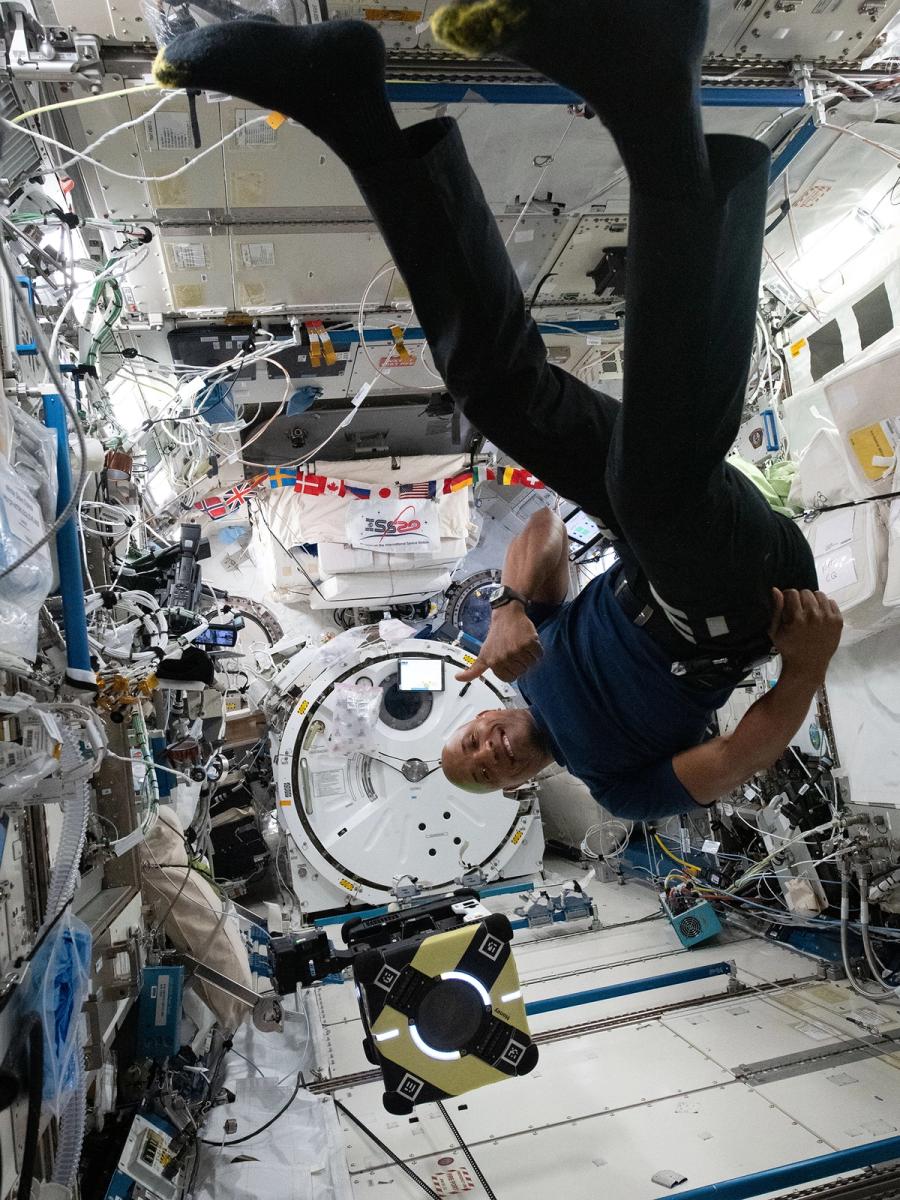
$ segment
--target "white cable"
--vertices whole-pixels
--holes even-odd
[[[108,140],[115,136],[147,121],[174,98],[185,94],[184,90],[166,90],[161,99],[146,112],[137,117],[108,130],[83,150],[75,153],[73,157],[56,165],[54,169],[59,172],[71,166],[81,158],[90,154]]]
[[[555,162],[555,158],[562,148],[579,114],[574,112],[555,148],[549,156],[537,181],[528,199],[523,207],[504,244],[505,248],[508,247],[534,200],[540,186],[551,167]]]
[[[181,176],[210,154],[224,145],[244,129],[268,120],[268,113],[238,125],[218,141],[197,154],[181,167],[167,174],[152,176],[134,175],[118,171],[62,142],[15,124],[0,116],[0,126],[17,133],[24,133],[42,143],[54,146],[74,155],[76,160],[88,163],[118,178],[133,182],[150,183],[167,181]]]

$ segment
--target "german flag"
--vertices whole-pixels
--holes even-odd
[[[443,484],[443,493],[445,496],[472,486],[474,481],[473,470],[468,470],[453,477],[444,479]]]

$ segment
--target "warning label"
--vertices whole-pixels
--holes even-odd
[[[475,1190],[475,1184],[467,1169],[462,1168],[432,1175],[432,1189],[440,1196],[457,1195]]]

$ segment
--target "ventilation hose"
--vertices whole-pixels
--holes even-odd
[[[84,1065],[84,1055],[79,1029],[74,1052],[75,1086],[61,1115],[61,1132],[51,1181],[70,1189],[74,1186],[81,1157],[86,1123],[87,1093],[87,1081]]]
[[[74,894],[79,878],[78,870],[86,838],[87,826],[90,813],[90,788],[85,780],[80,786],[77,795],[66,800],[64,805],[63,824],[53,866],[48,894],[47,908],[41,933],[48,927]]]

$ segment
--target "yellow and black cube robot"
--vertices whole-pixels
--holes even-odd
[[[409,1114],[418,1105],[452,1097],[534,1070],[539,1053],[530,1036],[520,983],[510,945],[514,931],[504,915],[494,914],[481,921],[429,936],[411,938],[360,953],[353,965],[361,1014],[366,1031],[364,1047],[369,1061],[381,1068],[385,1084],[384,1107],[395,1115]]]

